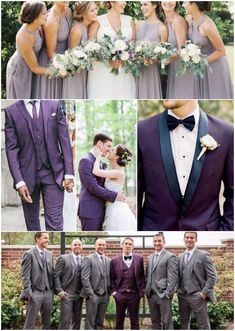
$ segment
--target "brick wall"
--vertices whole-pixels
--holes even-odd
[[[227,239],[225,240],[221,240],[221,245],[202,246],[198,246],[198,248],[208,251],[211,255],[213,260],[217,262],[216,268],[218,273],[218,278],[226,272],[233,272],[234,268],[234,260],[233,256],[234,246],[234,239]],[[21,263],[21,259],[25,251],[31,248],[33,246],[26,245],[22,246],[18,245],[2,245],[2,268],[11,268],[12,263],[16,262]],[[120,244],[120,239],[106,239],[107,245],[106,255],[111,258],[121,253]],[[134,253],[138,254],[143,255],[145,264],[148,256],[153,253],[153,248],[150,247],[144,248],[136,246]],[[178,246],[166,246],[166,249],[178,255],[184,251],[184,245]],[[226,290],[224,293],[223,299],[228,301],[233,302],[233,291],[228,289],[224,283]],[[83,245],[83,255],[85,256],[90,254],[94,252],[94,245]],[[60,246],[49,246],[48,249],[52,251],[56,260],[60,254]],[[221,261],[227,260],[226,266],[226,270],[222,267],[221,269]],[[69,246],[68,246],[66,252],[69,252]]]

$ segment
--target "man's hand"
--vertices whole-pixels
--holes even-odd
[[[68,296],[68,293],[64,291],[63,291],[58,294],[58,295],[60,299],[63,299]]]
[[[200,293],[200,294],[203,300],[207,299],[206,298],[206,295],[201,292]]]
[[[123,192],[119,192],[117,196],[116,201],[126,202],[124,201],[126,201],[126,197]]]
[[[17,189],[19,195],[24,202],[29,203],[33,203],[33,201],[26,185],[24,185],[20,187],[19,186],[18,191]]]
[[[73,192],[74,183],[73,179],[65,179],[63,183],[64,189],[69,193]]]

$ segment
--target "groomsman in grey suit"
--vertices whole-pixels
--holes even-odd
[[[84,295],[86,298],[86,311],[85,330],[89,330],[98,329],[102,331],[105,314],[109,299],[110,291],[110,261],[104,254],[106,247],[106,243],[104,239],[97,239],[95,245],[95,252],[89,256],[85,257],[82,263],[81,277],[82,283],[84,290]]]
[[[21,277],[23,285],[23,289],[20,298],[23,301],[27,301],[27,305],[26,318],[24,328],[26,330],[34,329],[35,323],[40,310],[42,329],[50,329],[50,321],[52,309],[53,295],[53,257],[51,252],[46,249],[49,242],[49,236],[47,232],[37,232],[35,235],[36,246],[32,248],[24,254],[22,262]]]
[[[155,251],[152,255],[149,256],[147,261],[146,278],[146,285],[145,292],[148,299],[152,324],[152,329],[158,330],[162,329],[169,330],[173,329],[172,313],[171,308],[173,294],[178,281],[178,264],[176,256],[168,251],[164,248],[165,244],[165,239],[163,233],[159,232],[153,236],[153,244]]]
[[[184,232],[184,242],[186,247],[186,251],[179,255],[179,286],[178,290],[179,308],[181,329],[186,330],[190,329],[191,316],[193,312],[197,321],[198,327],[200,330],[210,329],[210,325],[207,308],[207,302],[210,301],[215,302],[215,297],[213,291],[217,276],[215,268],[212,262],[211,257],[208,252],[196,248],[197,236],[197,232]]]
[[[69,329],[69,324],[72,319],[72,329],[80,329],[83,299],[80,295],[82,287],[81,278],[81,269],[82,257],[80,253],[82,249],[82,242],[78,239],[72,240],[71,249],[71,253],[60,256],[57,261],[55,268],[55,275],[54,279],[55,287],[55,291],[58,295],[61,301],[60,304],[60,314],[59,329],[65,330]]]

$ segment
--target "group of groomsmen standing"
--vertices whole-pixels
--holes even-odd
[[[24,254],[22,263],[21,276],[23,284],[23,290],[21,294],[21,300],[27,301],[27,308],[24,329],[33,329],[40,310],[42,329],[50,329],[50,322],[54,292],[60,297],[60,312],[59,329],[69,329],[71,322],[73,329],[80,329],[83,301],[86,300],[85,330],[102,329],[110,294],[114,297],[116,305],[116,329],[120,330],[124,329],[124,324],[126,309],[129,314],[131,329],[139,329],[139,308],[141,298],[146,294],[148,300],[152,325],[152,329],[173,329],[172,312],[171,306],[174,292],[177,291],[178,297],[181,329],[190,329],[191,316],[193,312],[200,330],[210,329],[207,307],[207,301],[215,301],[213,290],[217,276],[210,256],[208,252],[196,248],[197,232],[184,232],[184,241],[186,250],[177,257],[165,249],[165,238],[162,232],[155,234],[153,238],[154,253],[148,257],[146,271],[144,269],[143,257],[133,253],[134,243],[132,238],[127,237],[121,242],[122,254],[111,259],[105,256],[106,244],[105,240],[101,238],[96,240],[94,253],[85,257],[81,256],[82,242],[78,239],[73,240],[71,246],[71,253],[62,255],[58,259],[54,268],[52,253],[46,249],[49,242],[49,236],[47,232],[37,232],[35,235],[36,245]]]

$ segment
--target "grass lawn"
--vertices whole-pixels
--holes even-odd
[[[226,46],[225,45],[226,53],[226,54],[228,58],[230,70],[230,72],[233,84],[234,84],[234,60],[233,62],[234,56],[233,58],[234,54],[234,46],[230,45]]]

